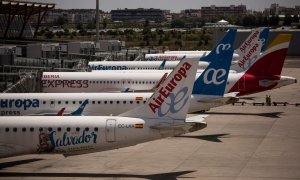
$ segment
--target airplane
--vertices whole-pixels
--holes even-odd
[[[28,93],[27,96],[25,94],[21,93],[11,93],[5,94],[5,93],[2,95],[9,97],[9,99],[4,100],[5,97],[1,97],[0,102],[2,103],[0,113],[1,116],[18,116],[22,115],[33,116],[81,116],[86,106],[89,102],[86,98],[82,103],[82,100],[79,101],[81,105],[74,111],[67,113],[65,113],[66,108],[64,107],[54,108],[54,104],[53,99],[51,99],[51,97],[56,96],[55,94],[35,93]],[[17,102],[21,102],[24,97],[28,98],[21,105],[25,107],[20,109],[19,104],[17,104]],[[43,100],[43,104],[40,104],[41,99],[37,99],[38,95],[41,95],[42,98],[47,98]],[[47,101],[47,99],[49,104],[50,102],[50,107],[46,106]],[[3,105],[4,102],[9,102],[9,105]],[[31,108],[35,109],[34,111],[30,110],[26,111]],[[66,94],[62,94],[62,98],[66,96]],[[75,105],[74,104],[71,108],[73,109]],[[49,97],[52,101],[49,102]],[[41,105],[44,108],[40,108]],[[56,111],[59,110],[58,112]]]
[[[225,93],[238,92],[238,96],[246,95],[273,89],[296,83],[298,79],[287,76],[282,76],[281,73],[291,37],[289,34],[282,34],[277,36],[262,54],[259,53],[259,48],[250,49],[241,62],[241,64],[238,64],[240,71],[230,72],[227,83]],[[41,86],[43,92],[51,93],[70,92],[119,92],[128,87],[131,91],[150,91],[154,86],[168,70],[152,71],[146,72],[144,71],[140,72],[120,71],[83,72],[44,72],[43,74]],[[203,71],[197,71],[197,79]],[[251,54],[249,59],[247,54]]]
[[[49,154],[61,154],[68,156],[103,151],[136,145],[137,144],[167,137],[180,135],[185,133],[192,132],[205,128],[207,126],[204,119],[207,115],[201,115],[194,117],[186,118],[189,103],[198,63],[197,59],[183,59],[178,65],[161,86],[161,89],[155,91],[145,104],[124,113],[118,116],[78,116],[74,117],[66,116],[26,116],[0,117],[0,158],[5,157],[36,153],[40,154],[44,153]],[[181,96],[177,105],[173,109],[169,103],[169,97],[178,95]]]
[[[42,114],[46,111],[47,112],[51,111],[57,112],[58,109],[66,107],[73,109],[78,103],[81,104],[84,98],[90,102],[84,112],[84,115],[118,115],[145,103],[151,97],[152,93],[142,93],[136,92],[132,93],[128,93],[21,93],[23,94],[15,93],[6,93],[0,95],[0,103],[1,107],[0,114],[5,116],[13,114],[23,115],[30,114]],[[206,58],[210,58],[212,62],[208,66],[195,82],[188,112],[193,112],[204,111],[217,106],[235,102],[237,101],[236,94],[234,93],[224,95],[225,88],[228,77],[230,67],[232,58],[233,50],[232,48],[226,49],[226,51],[221,50],[221,52],[217,53],[220,44],[225,44],[232,47],[236,34],[236,30],[231,30]],[[215,75],[212,70],[219,72],[223,75],[217,78],[218,82],[213,79]],[[177,104],[176,96],[170,96],[170,103]],[[155,89],[159,89],[165,80],[167,78],[163,77],[163,82],[159,82],[155,88]],[[163,75],[166,76],[167,72]]]
[[[262,44],[259,51],[254,51],[260,53],[264,49],[267,37],[268,37],[269,32],[269,28],[257,28],[252,31],[252,32],[242,44],[236,49],[234,54],[233,56],[233,60],[231,70],[237,70],[235,64],[239,63],[242,59],[247,53],[250,49],[259,47],[257,46],[259,40]],[[144,59],[149,60],[158,59],[165,56],[168,57],[175,57],[179,58],[186,57],[203,57],[207,55],[211,51],[168,51],[164,53],[166,54],[146,54]],[[206,62],[204,61],[200,61],[199,63],[202,62]]]
[[[152,61],[90,61],[88,64],[89,68],[93,71],[116,70],[159,70],[168,69],[170,70],[174,68],[179,62],[181,60],[188,57],[183,55],[181,56],[169,56],[163,55],[159,57],[155,61],[153,58]],[[198,67],[199,69],[203,69],[208,66],[209,62],[199,62],[199,66]],[[198,55],[192,56],[192,55],[188,58],[198,57]]]
[[[211,52],[209,51],[168,51],[163,54],[145,54],[145,61],[90,61],[88,64],[91,70],[95,71],[112,70],[158,70],[166,69],[164,70],[172,69],[184,58],[188,58],[201,57],[205,56]],[[235,61],[236,60],[243,56],[244,53],[250,45],[254,43],[259,39],[265,43],[269,32],[269,28],[258,28],[253,30],[251,34],[248,37],[240,46],[236,51],[233,57]],[[205,69],[209,63],[204,61],[199,61],[198,69]]]
[[[263,27],[265,28],[257,28],[252,30],[250,34],[246,39],[235,51],[234,56],[233,54],[234,60],[239,58],[243,52],[249,48],[249,44],[250,45],[254,43],[258,40],[262,41],[263,42],[263,46],[261,48],[261,52],[263,52],[265,48],[266,43],[269,32],[269,28],[267,27]],[[164,54],[169,55],[184,54],[207,54],[211,51],[201,51],[198,50],[194,51],[165,51]],[[148,59],[151,59],[151,56],[148,56]]]

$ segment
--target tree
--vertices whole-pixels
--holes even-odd
[[[271,16],[269,22],[270,25],[273,26],[278,26],[279,21],[279,17],[277,16]]]
[[[286,15],[284,19],[284,25],[289,26],[291,25],[292,21],[292,17],[290,15]]]
[[[54,33],[51,31],[47,31],[45,34],[46,38],[48,39],[52,39],[54,37]]]
[[[61,16],[59,16],[56,22],[58,25],[63,26],[65,23],[65,19]]]
[[[87,25],[86,28],[89,29],[95,29],[96,27],[95,22],[94,24],[91,20]]]
[[[292,22],[297,23],[299,22],[299,18],[297,14],[295,14],[294,16],[293,14]]]
[[[172,19],[171,26],[173,28],[184,28],[185,26],[185,22],[181,19],[174,19],[173,21]]]
[[[80,30],[84,28],[83,27],[82,23],[77,23],[76,25],[76,29]]]
[[[107,19],[105,17],[103,20],[103,29],[106,29],[107,27]]]

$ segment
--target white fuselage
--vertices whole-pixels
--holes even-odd
[[[113,70],[158,70],[160,69],[163,62],[160,58],[159,60],[155,61],[89,61],[88,66],[94,71]],[[164,70],[169,70],[174,69],[179,62],[178,59],[173,61],[172,61],[168,59],[163,67]],[[203,69],[207,67],[209,63],[207,62],[203,62],[199,61],[199,65],[198,67],[199,69]]]
[[[141,72],[125,71],[112,71],[90,72],[44,72],[42,80],[42,91],[49,93],[83,92],[120,92],[128,88],[132,91],[150,91],[158,83],[166,72],[171,72],[168,70],[156,70],[158,71],[150,70],[149,72],[141,70]],[[230,71],[224,93],[237,92],[241,95],[250,94],[272,89],[292,84],[297,82],[296,78],[285,76],[277,76],[277,80],[273,77],[263,77],[248,75],[244,72],[237,73],[233,71]],[[269,84],[273,82],[278,84],[274,87],[267,87],[258,81],[265,80],[269,80]],[[203,71],[199,69],[195,78],[198,78]]]
[[[57,153],[67,155],[71,155],[95,152],[119,148],[129,146],[148,141],[170,136],[179,135],[191,131],[195,131],[205,127],[195,123],[186,123],[182,120],[147,119],[123,117],[101,116],[79,116],[75,117],[65,116],[58,117],[52,116],[22,116],[20,117],[0,117],[0,157],[5,157],[17,155],[37,153]],[[161,124],[168,124],[169,128],[165,129],[155,129],[154,127]]]
[[[88,104],[86,105],[82,114],[86,116],[103,115],[118,115],[145,103],[151,97],[152,93],[5,93],[0,95],[0,116],[11,116],[34,115],[55,114],[64,107],[65,109],[64,114],[73,112],[81,105],[83,101],[88,100]],[[225,97],[201,95],[192,95],[189,108],[189,113],[207,110],[211,108],[231,103],[237,99],[231,96]]]

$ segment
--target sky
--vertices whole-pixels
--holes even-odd
[[[262,11],[264,8],[268,8],[273,3],[278,3],[280,6],[293,7],[296,5],[300,5],[300,0],[100,0],[100,9],[105,11],[109,11],[113,9],[122,8],[120,9],[129,8],[157,8],[161,9],[170,10],[173,12],[180,12],[180,10],[189,9],[199,9],[203,6],[207,6],[214,5],[221,6],[238,5],[243,4],[247,6],[247,9],[258,10]],[[96,0],[32,0],[36,2],[55,3],[56,5],[56,9],[95,9]]]

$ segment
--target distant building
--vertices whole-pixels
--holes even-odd
[[[218,7],[214,5],[213,5],[209,7],[202,7],[201,10],[201,17],[208,19],[216,18],[220,17],[229,16],[236,15],[234,16],[239,16],[247,13],[247,10],[245,5],[240,5],[236,6],[232,5],[224,7]]]
[[[300,6],[296,6],[293,8],[289,7],[279,6],[279,4],[273,3],[275,4],[271,4],[270,8],[266,8],[264,11],[264,14],[269,15],[274,15],[278,16],[282,15],[286,16],[287,15],[298,15],[299,17],[300,13]]]
[[[186,10],[182,10],[181,13],[181,17],[201,17],[201,9],[184,9]]]
[[[112,21],[143,21],[147,20],[149,21],[160,22],[165,21],[168,19],[170,12],[170,11],[163,10],[150,8],[150,9],[139,8],[137,9],[121,9],[113,10],[111,11],[111,15]]]

